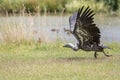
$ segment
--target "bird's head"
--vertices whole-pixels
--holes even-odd
[[[68,43],[66,44],[62,47],[73,48],[74,46],[72,43]]]
[[[64,47],[65,47],[73,49],[75,51],[79,50],[78,49],[78,46],[71,43],[68,43],[63,46]]]

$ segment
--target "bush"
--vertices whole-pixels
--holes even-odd
[[[105,13],[111,11],[117,11],[119,8],[120,0],[0,0],[0,12],[3,13],[7,13],[5,12],[11,13],[15,12],[16,13],[20,13],[22,9],[23,10],[26,10],[24,11],[28,13],[31,12],[31,13],[38,12],[43,12],[48,11],[52,13],[56,11],[59,12],[63,11],[64,8],[66,8],[67,12],[72,12],[76,10],[80,7],[84,5],[85,6],[89,6],[97,12],[103,12]]]

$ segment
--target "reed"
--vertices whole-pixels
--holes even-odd
[[[24,9],[22,13],[23,14],[18,15],[22,18],[21,19],[20,19],[18,24],[13,22],[14,23],[11,23],[7,22],[7,19],[6,22],[6,24],[2,24],[0,27],[1,29],[0,30],[1,38],[2,42],[9,43],[18,43],[29,42],[33,41],[33,28],[32,30],[33,24],[33,19],[30,13],[28,16],[30,20],[29,21],[30,24],[29,25],[25,25],[23,22],[22,17],[26,14],[24,14]],[[12,17],[8,15],[8,13],[6,13],[6,17],[8,18]],[[16,14],[13,13],[12,16],[13,18],[16,17]]]
[[[84,5],[84,6],[88,6],[88,5],[93,8],[96,12],[99,12],[100,8],[102,11],[104,4],[103,2],[99,3],[97,3],[93,0],[90,0],[90,2],[86,0],[85,1],[81,0],[73,0],[69,2],[69,0],[67,1],[62,0],[57,2],[55,1],[57,0],[53,0],[54,5],[58,4],[60,1],[60,4],[58,6],[62,3],[67,6],[65,6],[60,9],[58,9],[55,5],[54,7],[56,8],[52,9],[52,10],[48,8],[49,6],[53,7],[51,4],[52,4],[52,1],[46,0],[43,1],[39,3],[36,2],[42,0],[35,0],[37,1],[29,0],[24,1],[22,0],[18,0],[14,2],[11,0],[5,0],[2,2],[0,2],[0,10],[3,10],[5,12],[4,16],[8,18],[13,17],[20,17],[19,23],[18,24],[14,23],[8,23],[6,19],[6,23],[8,24],[0,25],[0,39],[2,42],[11,43],[21,43],[26,42],[30,43],[37,42],[50,42],[48,38],[45,36],[43,36],[44,31],[41,31],[41,34],[37,41],[34,40],[34,36],[38,33],[37,31],[33,29],[33,25],[35,24],[33,19],[34,17],[35,16],[41,18],[41,19],[40,27],[49,26],[53,26],[52,24],[48,24],[47,19],[47,17],[49,14],[50,16],[53,9],[53,12],[52,14],[56,16],[60,16],[60,18],[54,26],[59,27],[62,25],[63,21],[63,17],[65,13],[63,13],[67,10],[69,12],[71,12],[75,10]],[[31,24],[27,25],[22,21],[24,21],[22,17],[26,17],[26,15],[29,19],[28,23],[29,22]],[[42,7],[44,6],[41,4],[45,4],[45,5],[49,4],[50,5],[46,7]],[[11,14],[7,11],[11,10],[12,11]],[[19,12],[16,15],[16,13],[18,10]],[[9,5],[8,6],[4,7],[5,5]],[[57,34],[59,30],[58,29],[56,34]],[[103,10],[104,11],[108,12],[107,11],[107,10]],[[57,35],[57,36],[59,40],[59,36]],[[16,3],[13,5],[11,4]],[[108,9],[106,8],[104,8],[104,9]],[[40,12],[43,11],[42,13]],[[42,18],[41,16],[42,14]],[[73,6],[74,5],[76,6]],[[20,7],[17,7],[18,6]],[[30,7],[32,8],[29,8]],[[7,9],[8,8],[10,9]]]
[[[47,17],[49,14],[46,9],[44,12],[44,16],[43,14],[40,14],[39,10],[39,6],[37,7],[36,12],[37,13],[34,13],[35,16],[32,15],[34,14],[29,11],[27,14],[25,10],[27,8],[23,5],[22,4],[23,8],[20,11],[20,12],[21,13],[17,14],[14,12],[11,13],[13,14],[9,14],[6,10],[5,18],[8,19],[12,17],[13,19],[17,17],[21,18],[17,20],[19,20],[18,23],[14,22],[10,23],[9,20],[6,20],[5,24],[0,25],[0,39],[2,42],[9,43],[18,43],[16,44],[29,43],[27,44],[36,43],[34,44],[43,42],[47,43],[52,42],[48,39],[47,34],[48,33],[41,30],[40,31],[34,30],[35,20],[34,22],[34,17],[36,17],[40,18],[39,21],[41,23],[37,23],[39,24],[39,27],[53,26],[52,24],[48,24],[47,19]],[[54,26],[59,27],[61,26],[63,22],[62,21],[64,13],[64,9],[63,9],[60,14],[55,12],[55,14],[54,12],[55,16],[60,16],[60,18]],[[25,21],[24,18],[27,17],[28,19],[28,21],[26,21],[30,24],[27,24],[23,21]],[[39,38],[36,40],[35,41],[35,36],[38,35],[39,33]],[[58,38],[58,35],[57,36]]]
[[[40,13],[44,13],[45,10],[49,11],[50,13],[54,13],[55,9],[57,13],[58,11],[58,13],[62,11],[64,7],[66,9],[65,12],[70,13],[68,12],[73,12],[73,11],[78,9],[80,7],[84,5],[84,6],[88,6],[88,5],[92,8],[97,12],[100,13],[98,12],[109,13],[111,10],[112,12],[113,7],[112,4],[110,4],[113,2],[111,1],[112,2],[110,3],[106,3],[110,1],[106,0],[58,0],[60,1],[56,0],[0,0],[0,12],[4,14],[7,11],[10,15],[13,11],[14,12],[17,14],[21,12],[19,11],[23,8],[23,4],[24,4],[25,10],[25,12],[30,13],[28,12],[35,13],[36,13],[38,9],[39,6],[39,11]],[[119,12],[119,10],[120,6],[118,6],[117,10],[115,11]],[[120,4],[120,0],[118,0],[118,4],[117,2],[118,5]]]
[[[94,12],[99,12],[97,13],[102,12],[107,13],[108,11],[108,6],[105,6],[103,1],[99,2],[97,2],[94,0],[74,0],[70,2],[66,5],[67,10],[70,12],[76,11],[79,7],[86,6],[86,7],[89,6],[94,10],[96,11]],[[73,7],[73,5],[74,5],[74,6]]]

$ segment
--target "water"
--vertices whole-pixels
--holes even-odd
[[[68,35],[64,32],[64,28],[69,28],[69,16],[63,16],[65,17],[59,16],[28,16],[24,17],[23,16],[19,17],[1,17],[0,20],[0,26],[6,24],[21,24],[27,26],[27,27],[32,26],[33,32],[34,32],[34,36],[35,40],[38,40],[39,37],[41,37],[45,39],[47,41],[55,41],[57,39],[62,39],[60,40],[67,42],[65,41],[70,42],[76,42],[76,40],[73,35]],[[95,22],[100,29],[101,33],[101,40],[102,44],[104,42],[119,42],[120,44],[120,17],[107,17],[99,16],[95,16]],[[57,29],[58,31],[59,32],[54,32],[50,30],[52,29]],[[26,29],[27,31],[27,28]]]

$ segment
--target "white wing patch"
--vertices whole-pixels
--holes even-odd
[[[69,19],[70,31],[73,32],[75,25],[77,16],[77,12],[75,12],[71,17],[70,15]]]

